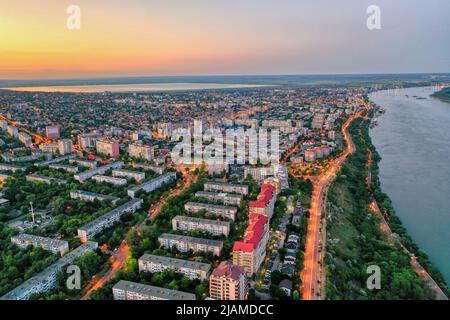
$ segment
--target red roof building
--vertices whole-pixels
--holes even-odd
[[[259,194],[257,200],[249,202],[249,211],[252,212],[263,214],[270,218],[272,217],[275,203],[276,199],[276,189],[274,185],[265,183],[266,184],[262,184],[260,193]]]
[[[234,243],[233,250],[233,262],[235,265],[242,266],[249,275],[255,273],[259,268],[265,256],[266,247],[269,239],[269,218],[263,214],[253,212],[249,214],[250,222],[243,239]]]

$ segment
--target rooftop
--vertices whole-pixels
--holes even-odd
[[[230,223],[225,221],[221,221],[208,219],[199,218],[187,216],[177,215],[171,220],[180,221],[184,221],[198,223],[214,225],[230,227]]]
[[[153,255],[149,254],[145,254],[138,259],[143,261],[156,263],[160,264],[167,265],[179,268],[185,268],[189,269],[200,270],[208,272],[211,268],[210,264],[202,263],[198,262],[179,259],[169,257]]]
[[[253,251],[255,247],[259,244],[264,234],[265,226],[268,222],[267,216],[257,213],[250,213],[249,216],[250,220],[250,224],[246,230],[243,240],[235,242],[233,247],[233,251],[241,251],[249,253]]]
[[[159,236],[159,238],[178,241],[182,241],[187,242],[200,244],[213,246],[222,247],[223,243],[222,241],[202,238],[198,238],[166,233],[164,233]]]
[[[156,297],[167,300],[195,300],[195,294],[189,293],[153,286],[137,283],[128,281],[120,280],[112,289],[125,290],[123,291],[138,293],[144,295]]]
[[[212,272],[211,276],[218,277],[222,277],[231,278],[235,280],[238,280],[244,273],[245,275],[245,271],[243,267],[237,266],[228,261],[222,261],[218,267]]]

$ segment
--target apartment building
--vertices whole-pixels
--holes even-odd
[[[223,192],[230,193],[234,193],[241,194],[245,196],[248,194],[248,185],[233,184],[222,182],[210,181],[205,183],[204,188],[205,191]]]
[[[184,216],[176,215],[172,220],[172,226],[173,230],[187,231],[196,230],[200,230],[208,232],[214,235],[221,235],[228,236],[230,231],[230,222],[212,220],[208,219],[195,218],[195,217]]]
[[[243,240],[234,243],[232,255],[233,257],[233,264],[244,268],[246,272],[250,276],[257,272],[264,259],[269,238],[269,218],[265,215],[254,213],[249,214],[250,223],[245,233]]]
[[[134,212],[142,207],[143,200],[139,198],[138,199],[134,199],[113,210],[106,214],[101,216],[93,221],[83,226],[78,229],[78,236],[81,240],[83,242],[87,241],[88,238],[92,237],[106,229],[110,227],[119,221],[122,215],[126,213]]]
[[[0,298],[0,300],[25,300],[29,299],[31,295],[43,293],[49,291],[57,285],[57,276],[59,272],[63,270],[64,267],[72,263],[77,258],[82,256],[87,252],[91,252],[97,249],[98,245],[96,242],[88,242],[81,245],[72,251],[67,253],[57,261],[33,277],[27,280],[17,287]]]
[[[274,177],[278,179],[280,183],[280,188],[285,189],[289,187],[289,177],[287,167],[283,165],[275,164],[269,167],[254,167],[246,166],[244,169],[244,177],[248,177],[246,176],[249,175],[260,185],[268,177]]]
[[[239,194],[233,194],[221,192],[219,193],[215,192],[199,191],[194,195],[197,197],[206,198],[204,199],[220,202],[224,204],[235,205],[239,206],[240,205],[242,200],[243,200],[243,196]]]
[[[243,300],[246,298],[248,291],[248,284],[244,268],[239,266],[234,265],[228,261],[222,261],[218,267],[212,272],[209,280],[210,298],[217,300]]]
[[[276,191],[275,187],[271,184],[262,184],[260,192],[258,195],[257,200],[249,202],[249,212],[259,213],[266,215],[269,219],[272,217],[276,200]]]
[[[108,170],[122,168],[124,164],[124,163],[120,161],[121,162],[116,162],[96,168],[83,172],[74,175],[75,180],[80,181],[78,182],[83,182],[88,179],[96,175],[101,175],[107,172]]]
[[[127,191],[129,197],[134,198],[137,192],[141,190],[145,191],[146,192],[151,192],[165,184],[168,183],[173,180],[176,179],[176,173],[174,172],[168,172],[151,180],[140,185],[138,185],[132,188]]]
[[[1,119],[3,120],[0,120],[0,127],[2,130],[6,130],[8,125],[8,124],[5,120]]]
[[[96,143],[96,149],[97,153],[104,155],[106,155],[112,158],[119,156],[119,145],[118,143],[114,141],[102,140],[97,140]]]
[[[42,143],[39,145],[39,149],[43,152],[50,153],[57,153],[59,149],[57,141],[52,143]]]
[[[32,137],[28,134],[23,132],[19,132],[21,133],[18,133],[18,139],[27,147],[31,147],[33,143],[32,141]]]
[[[174,246],[181,252],[185,252],[191,250],[195,252],[201,251],[208,252],[212,252],[214,255],[219,256],[223,247],[223,243],[222,241],[191,237],[164,233],[159,236],[158,240],[163,248],[170,249]]]
[[[58,139],[60,136],[60,131],[61,127],[58,125],[51,125],[46,127],[46,137],[52,139]]]
[[[90,134],[86,134],[78,135],[77,139],[78,141],[78,145],[84,150],[88,148],[93,148],[96,146],[96,142],[100,137],[100,135],[96,133],[92,133]]]
[[[17,128],[18,127],[8,125],[6,130],[9,135],[13,137],[17,137],[17,136],[19,132]]]
[[[223,217],[228,218],[234,221],[237,213],[238,208],[236,207],[220,205],[216,205],[207,203],[187,202],[184,207],[187,212],[190,212],[195,213],[204,210],[209,214],[210,214]]]
[[[50,167],[48,168],[58,170],[63,170],[70,173],[77,173],[79,169],[75,166],[64,165],[60,164],[52,164],[48,166]]]
[[[138,283],[122,280],[112,287],[113,295],[114,300],[196,300],[195,294],[153,286]]]
[[[58,141],[58,149],[60,154],[62,155],[66,155],[72,153],[73,149],[73,144],[72,140],[68,139],[63,139]]]
[[[292,121],[290,120],[269,119],[268,119],[262,121],[262,127],[271,128],[292,127]]]
[[[76,157],[78,155],[74,154],[70,154],[72,155],[68,155],[41,162],[35,163],[34,166],[39,167],[50,166],[48,165],[54,164],[68,160],[70,164],[70,159],[72,159]]]
[[[11,165],[5,164],[1,164],[0,162],[0,171],[10,171],[14,173],[18,171],[25,171],[25,168]]]
[[[70,159],[69,162],[71,164],[76,164],[82,167],[88,168],[89,169],[93,169],[97,168],[97,161],[88,160],[82,159]]]
[[[33,174],[26,176],[26,181],[31,182],[36,182],[50,184],[58,184],[60,185],[67,184],[67,180],[54,178],[50,177]]]
[[[148,146],[139,144],[130,144],[128,147],[128,153],[130,157],[148,160],[150,160],[154,158],[154,149],[152,146]]]
[[[210,264],[202,263],[167,257],[147,254],[145,254],[138,259],[139,268],[139,272],[150,272],[152,273],[161,272],[168,269],[173,270],[178,273],[182,274],[192,280],[197,279],[204,280],[208,279],[209,273],[210,268],[211,268]]]
[[[23,233],[11,237],[11,242],[17,245],[21,248],[24,249],[31,245],[35,247],[40,247],[47,251],[49,251],[55,254],[59,254],[62,256],[69,250],[69,246],[67,241],[60,240],[28,234]]]
[[[103,201],[110,201],[114,206],[120,199],[120,198],[91,192],[78,190],[76,191],[71,191],[69,196],[73,199],[79,199],[83,201],[85,201],[92,202],[96,200]]]
[[[92,181],[93,180],[100,183],[107,183],[115,185],[122,186],[127,184],[127,180],[122,178],[118,178],[109,176],[101,175],[96,175],[92,177]]]
[[[325,119],[325,115],[323,114],[318,114],[314,116],[311,124],[311,128],[314,129],[321,129],[323,127]]]
[[[253,167],[247,166],[245,167],[244,168],[244,177],[246,177],[249,175],[259,184],[261,184],[264,179],[269,176],[271,176],[274,174],[274,170],[272,166],[268,167]]]
[[[165,168],[162,166],[153,165],[149,165],[138,163],[133,163],[133,167],[136,168],[140,168],[146,170],[150,170],[158,174],[162,175],[164,171]]]
[[[145,179],[145,173],[141,172],[128,170],[122,169],[117,169],[112,171],[112,176],[115,177],[121,177],[132,178],[137,181],[139,182]]]

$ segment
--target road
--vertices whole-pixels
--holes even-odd
[[[100,288],[108,281],[114,278],[116,274],[123,266],[130,252],[130,246],[124,240],[119,247],[113,254],[111,258],[111,266],[105,275],[100,277],[94,276],[87,286],[83,290],[84,293],[80,300],[87,300],[95,290]],[[143,222],[139,223],[131,228],[134,229],[139,229],[144,226],[147,220],[152,221],[159,213],[163,205],[166,204],[166,200],[171,197],[179,195],[183,190],[196,180],[196,177],[190,174],[184,175],[183,182],[162,198],[161,198],[159,202],[150,208],[147,219]]]
[[[124,240],[117,250],[110,259],[111,263],[111,267],[107,273],[103,276],[99,278],[95,276],[93,278],[89,284],[85,289],[85,293],[80,300],[87,300],[94,291],[100,288],[108,281],[114,278],[116,274],[123,266],[128,255],[130,248],[128,244]]]
[[[302,285],[300,288],[303,300],[312,300],[323,299],[325,294],[324,290],[325,280],[325,276],[323,268],[323,258],[325,251],[325,239],[326,227],[324,218],[322,222],[322,216],[327,190],[337,173],[348,156],[355,151],[355,148],[348,131],[349,126],[355,119],[359,118],[368,107],[366,104],[366,109],[361,110],[348,118],[342,127],[342,135],[346,143],[346,149],[336,158],[331,160],[327,168],[319,175],[315,178],[311,180],[313,184],[313,188],[309,218],[308,222],[306,244],[304,259],[304,267],[300,274]]]

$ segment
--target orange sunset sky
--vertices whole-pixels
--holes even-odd
[[[0,0],[0,79],[35,79],[78,77],[153,75],[334,73],[405,72],[448,72],[450,46],[448,42],[432,43],[430,36],[445,39],[449,34],[449,23],[445,13],[450,12],[449,1],[437,0],[427,5],[425,0],[412,6],[406,5],[417,1],[380,1],[384,19],[383,29],[372,33],[365,28],[366,9],[370,1],[360,0],[334,1],[270,0],[229,0],[225,1],[197,0],[132,0],[128,1],[108,0],[46,0],[34,1],[18,0],[12,1]],[[81,7],[81,30],[67,30],[67,8],[71,3]],[[413,49],[419,45],[430,48],[427,52]]]

